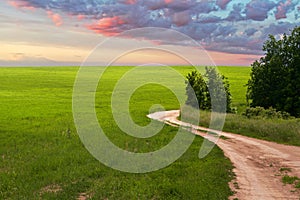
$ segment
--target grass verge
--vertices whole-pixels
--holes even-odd
[[[225,123],[222,131],[230,132],[247,136],[255,138],[262,139],[279,143],[300,146],[300,119],[277,119],[279,118],[271,119],[257,118],[251,119],[239,114],[227,114]],[[207,111],[200,111],[200,119],[199,126],[209,127],[211,119],[211,113]]]

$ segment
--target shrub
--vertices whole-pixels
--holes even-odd
[[[290,114],[284,111],[275,111],[277,110],[271,107],[267,109],[257,106],[259,107],[254,107],[246,108],[245,112],[244,112],[241,114],[249,118],[265,118],[270,119],[274,118],[283,119],[287,119],[291,118]]]

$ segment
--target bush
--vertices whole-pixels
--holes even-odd
[[[267,109],[257,106],[259,107],[254,107],[248,108],[241,114],[249,118],[262,118],[271,119],[275,118],[280,119],[288,119],[292,118],[289,113],[288,113],[284,111],[275,111],[277,110],[271,107]]]

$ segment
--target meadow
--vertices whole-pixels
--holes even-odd
[[[229,181],[233,179],[232,165],[219,148],[215,146],[208,156],[202,159],[197,158],[203,140],[197,136],[193,143],[182,157],[167,167],[157,171],[141,174],[135,174],[117,171],[108,167],[97,160],[87,151],[76,132],[72,110],[72,95],[74,82],[79,68],[75,67],[36,67],[32,68],[0,68],[0,168],[0,199],[74,199],[82,197],[93,199],[227,199],[232,193],[228,185]],[[285,143],[298,145],[299,131],[299,121],[295,119],[290,120],[248,119],[240,114],[246,109],[246,89],[245,85],[249,77],[250,67],[219,67],[219,71],[229,78],[233,100],[233,106],[237,108],[238,114],[228,114],[224,130]],[[110,67],[103,75],[97,88],[95,108],[99,123],[110,140],[119,147],[135,153],[150,152],[161,148],[170,142],[177,132],[176,128],[166,126],[156,135],[150,138],[138,139],[128,135],[122,131],[114,121],[111,110],[111,96],[117,81],[133,67]],[[161,104],[166,110],[179,109],[180,105],[173,92],[161,85],[150,83],[137,89],[133,94],[130,100],[130,115],[135,122],[143,127],[152,121],[145,116],[153,104]],[[159,74],[167,79],[171,79],[174,88],[182,88],[184,96],[185,81],[178,82],[164,70],[150,67],[145,69],[144,76],[151,78]],[[174,67],[175,70],[184,75],[192,71],[193,67]],[[209,121],[209,113],[205,113],[200,116],[202,125],[206,125]],[[131,81],[137,81],[141,76],[137,77]],[[290,129],[292,133],[287,132],[287,125]]]
[[[134,174],[117,171],[104,165],[94,158],[85,148],[78,136],[74,124],[72,110],[72,96],[73,86],[78,68],[74,67],[39,67],[34,68],[1,68],[0,79],[0,170],[0,199],[76,199],[80,197],[90,197],[90,199],[227,199],[232,193],[228,185],[233,176],[231,163],[216,146],[209,155],[203,159],[198,159],[198,153],[203,140],[199,137],[195,138],[194,142],[182,157],[169,166],[160,170],[143,174]],[[110,68],[103,76],[98,87],[95,107],[100,124],[109,138],[118,146],[133,152],[146,152],[158,149],[168,143],[177,132],[176,128],[165,126],[161,132],[152,138],[144,139],[136,139],[122,132],[112,118],[110,104],[110,97],[113,88],[119,78],[131,68],[127,67]],[[160,103],[167,109],[178,109],[179,103],[171,92],[164,87],[150,84],[139,88],[134,94],[130,102],[130,109],[132,117],[137,123],[143,125],[148,124],[150,120],[145,116],[153,103]],[[184,82],[174,82],[176,87],[184,87]],[[154,70],[149,68],[148,76],[156,75]],[[184,68],[179,72],[184,73],[189,72],[192,68]],[[164,73],[160,71],[156,73]]]

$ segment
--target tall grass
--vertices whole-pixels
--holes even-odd
[[[249,118],[245,116],[238,114],[226,114],[226,118],[223,130],[224,131],[230,132],[247,136],[266,140],[273,141],[279,143],[300,146],[300,119],[291,119],[269,118]],[[199,126],[209,127],[211,120],[211,113],[208,111],[197,111],[200,112],[200,119]],[[185,109],[196,110],[190,107]]]

